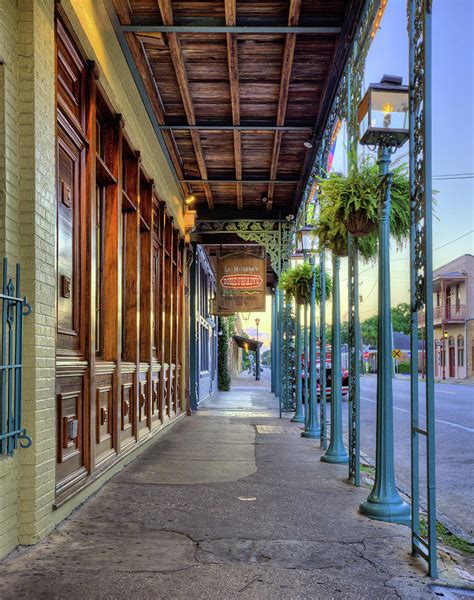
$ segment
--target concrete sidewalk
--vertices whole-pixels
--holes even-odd
[[[322,464],[317,443],[300,438],[300,426],[276,418],[277,404],[265,385],[253,390],[244,379],[235,383],[231,392],[216,395],[194,416],[177,424],[151,448],[110,481],[51,536],[36,547],[15,552],[0,565],[0,598],[96,599],[149,598],[157,599],[308,598],[377,598],[434,598],[423,561],[409,557],[409,531],[406,527],[371,521],[359,515],[356,509],[369,493],[366,487],[357,489],[347,483],[347,467]]]

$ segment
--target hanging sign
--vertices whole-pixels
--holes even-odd
[[[232,312],[265,312],[266,274],[266,259],[249,254],[241,252],[218,257],[217,262],[217,315]]]

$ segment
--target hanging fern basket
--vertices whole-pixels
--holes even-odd
[[[307,301],[307,299],[306,294],[301,292],[302,291],[297,291],[295,295],[295,302],[300,305],[304,305]]]
[[[347,243],[339,240],[337,242],[335,241],[332,247],[332,252],[337,256],[342,257],[340,258],[346,257],[348,256],[348,252]]]
[[[368,235],[373,232],[377,230],[377,223],[369,219],[365,211],[361,210],[357,210],[352,213],[346,222],[346,226],[348,231],[354,236],[359,238]]]

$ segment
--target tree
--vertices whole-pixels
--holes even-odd
[[[401,303],[391,309],[392,323],[394,332],[400,332],[408,335],[410,332],[410,307],[408,303]],[[378,316],[374,315],[361,323],[361,330],[362,338],[364,343],[373,346],[377,346]]]
[[[410,334],[410,305],[407,303],[401,303],[391,310],[392,317],[393,329],[396,332],[401,332],[405,334]]]
[[[363,343],[372,346],[376,346],[377,344],[378,319],[377,315],[375,315],[361,322],[361,332]]]

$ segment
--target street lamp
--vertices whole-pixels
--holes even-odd
[[[410,506],[402,501],[396,485],[394,463],[392,366],[390,286],[390,211],[391,197],[390,190],[392,178],[389,168],[392,154],[408,140],[408,117],[409,103],[408,88],[402,85],[402,78],[384,75],[379,84],[371,84],[359,107],[359,123],[360,143],[378,149],[378,161],[381,183],[384,187],[379,200],[379,234],[378,267],[379,292],[378,299],[378,351],[377,396],[376,458],[374,486],[365,503],[361,504],[359,510],[364,515],[378,520],[408,524],[410,519]]]
[[[317,238],[315,234],[315,228],[310,225],[305,225],[296,233],[296,241],[297,251],[309,256],[309,261],[312,271],[312,278],[310,308],[310,343],[309,362],[310,366],[309,371],[310,375],[309,390],[309,403],[307,399],[308,407],[308,413],[305,425],[305,430],[301,433],[302,437],[314,439],[320,437],[320,429],[318,416],[316,367],[317,355],[316,320],[316,283],[315,260],[314,254],[317,250]]]
[[[260,379],[260,356],[259,335],[259,329],[260,319],[256,317],[255,321],[257,330],[257,339],[256,360],[256,380],[259,381]]]
[[[443,333],[443,354],[442,358],[443,364],[443,380],[447,379],[446,378],[446,345],[449,335],[448,331],[444,330]]]

